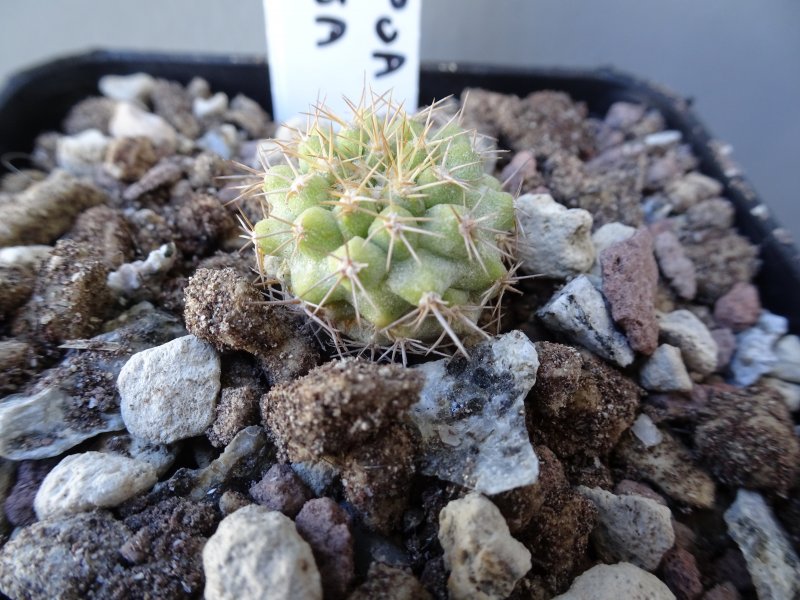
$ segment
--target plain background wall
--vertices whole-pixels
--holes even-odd
[[[422,60],[478,62],[515,65],[613,66],[660,82],[695,101],[695,109],[717,137],[734,145],[736,159],[781,222],[800,240],[800,1],[796,0],[668,0],[423,0]],[[225,53],[263,53],[265,49],[261,0],[140,0],[128,3],[105,0],[0,0],[0,80],[19,68],[60,55],[97,47]]]

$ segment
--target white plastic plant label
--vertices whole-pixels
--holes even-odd
[[[421,0],[264,0],[274,117],[276,121],[283,122],[300,113],[308,112],[313,105],[323,102],[337,113],[347,108],[342,96],[358,102],[365,85],[379,95],[391,89],[394,102],[403,102],[407,111],[417,109],[419,66],[419,37]]]

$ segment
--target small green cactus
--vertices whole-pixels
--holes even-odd
[[[352,117],[348,122],[320,107],[294,141],[280,144],[286,164],[266,165],[258,186],[265,218],[253,224],[246,221],[247,236],[255,245],[259,271],[271,283],[272,301],[298,305],[328,333],[341,351],[383,350],[384,356],[412,353],[445,352],[454,348],[467,356],[466,345],[488,335],[485,330],[499,323],[499,301],[516,280],[513,255],[516,227],[513,196],[501,190],[500,181],[484,172],[484,157],[476,148],[477,133],[460,128],[458,115],[443,122],[440,103],[411,116],[391,100],[373,95],[371,101],[350,105]]]

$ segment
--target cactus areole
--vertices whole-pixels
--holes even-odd
[[[350,103],[352,116],[348,121],[319,106],[293,141],[280,143],[284,160],[273,166],[266,164],[251,192],[261,198],[264,218],[254,224],[246,221],[247,237],[254,242],[259,272],[269,284],[270,301],[297,305],[328,333],[338,350],[391,357],[413,353],[468,353],[467,347],[499,324],[501,296],[516,282],[513,255],[516,227],[513,196],[503,191],[499,181],[484,171],[485,156],[478,149],[478,133],[461,128],[459,113],[447,120],[439,103],[411,116],[385,96],[373,96],[368,102]]]

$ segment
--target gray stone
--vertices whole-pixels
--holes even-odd
[[[220,358],[213,346],[190,335],[135,354],[122,369],[117,380],[121,401],[122,417],[126,427],[134,436],[157,443],[168,443],[202,434],[213,422],[217,398],[220,388]]]
[[[774,352],[777,360],[770,373],[774,376],[783,380],[795,383],[800,383],[800,337],[792,334],[781,337],[774,346]]]
[[[531,555],[525,546],[511,536],[508,526],[499,509],[483,495],[473,492],[463,498],[450,501],[440,513],[438,537],[444,551],[445,568],[450,571],[448,586],[451,600],[494,600],[508,597],[516,584],[531,568]]]
[[[672,516],[669,508],[651,499],[635,495],[618,496],[599,488],[589,488],[581,485],[577,490],[592,501],[598,511],[599,524],[592,534],[595,545],[602,558],[608,562],[619,561],[629,562],[648,571],[654,571],[658,566],[663,556],[674,544],[675,538],[671,520]]]
[[[90,451],[71,455],[65,458],[48,473],[37,492],[34,502],[34,508],[38,518],[42,520],[51,517],[89,511],[98,508],[111,508],[152,487],[157,480],[155,469],[148,463],[113,454]]]
[[[582,345],[602,357],[622,367],[627,366],[633,362],[634,354],[623,334],[615,328],[609,310],[601,293],[594,287],[586,276],[580,275],[571,281],[555,294],[545,306],[538,311],[539,316],[549,328],[563,333],[575,342]]]
[[[563,279],[589,270],[595,262],[595,250],[591,239],[592,217],[588,211],[581,209],[569,209],[553,200],[549,194],[526,194],[515,200],[520,227],[518,246],[518,253],[526,271],[552,278]]]
[[[91,339],[70,343],[70,350],[61,365],[44,373],[28,393],[11,395],[0,401],[0,455],[14,460],[39,459],[56,456],[97,434],[124,429],[114,379],[132,354],[186,333],[175,317],[154,309],[151,305],[142,302],[105,326],[108,331]]]
[[[763,310],[756,325],[742,332],[737,335],[737,348],[730,365],[733,383],[740,386],[745,387],[755,383],[763,375],[770,373],[778,363],[778,357],[775,351],[776,342],[788,331],[788,323],[785,318]]]
[[[660,270],[680,297],[690,300],[695,297],[697,290],[696,272],[694,265],[685,252],[676,234],[670,230],[664,230],[654,234],[654,249]]]
[[[132,102],[137,101],[144,102],[148,100],[155,84],[155,79],[148,74],[142,73],[136,73],[128,75],[106,75],[100,78],[98,84],[98,88],[103,95],[114,100]]]
[[[208,600],[235,600],[265,598],[280,600],[305,599],[309,600],[322,599],[321,581],[310,546],[299,536],[292,520],[282,514],[260,506],[251,505],[242,508],[224,518],[203,549],[203,564],[206,581],[204,597]]]
[[[599,564],[593,567],[576,578],[567,592],[554,598],[553,600],[634,600],[675,600],[675,596],[662,581],[653,575],[629,563],[622,562],[614,565]]]
[[[693,385],[682,359],[680,348],[662,343],[640,369],[640,383],[646,389],[651,391],[672,392],[686,392],[691,391]]]
[[[745,558],[750,575],[760,598],[795,599],[800,595],[800,560],[761,494],[740,488],[736,500],[724,514],[730,535],[739,546]]]
[[[698,317],[688,310],[683,309],[659,315],[660,337],[667,343],[679,348],[685,364],[689,369],[702,375],[707,375],[715,370],[718,358],[718,350],[716,342],[708,329]]]
[[[473,348],[469,362],[462,357],[425,363],[417,368],[425,375],[425,383],[418,402],[411,407],[411,417],[422,434],[422,472],[489,494],[494,494],[536,482],[539,470],[538,460],[530,443],[525,423],[524,399],[535,382],[539,362],[535,347],[522,332],[513,331]]]

